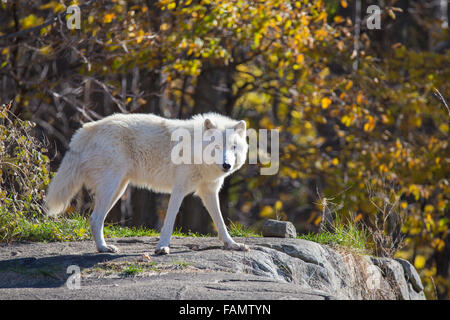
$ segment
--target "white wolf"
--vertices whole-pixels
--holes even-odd
[[[74,134],[61,164],[48,189],[46,200],[49,215],[56,215],[65,210],[71,199],[84,185],[95,193],[95,205],[90,221],[91,232],[99,252],[118,252],[117,247],[106,243],[103,234],[103,226],[106,215],[122,195],[128,184],[150,189],[157,192],[171,193],[167,211],[158,244],[155,253],[168,255],[170,240],[176,216],[182,201],[186,195],[195,192],[201,199],[208,211],[217,229],[219,238],[227,249],[248,251],[248,246],[236,242],[231,238],[221,215],[218,194],[225,177],[237,170],[244,164],[248,149],[246,138],[246,121],[237,121],[215,113],[208,113],[196,116],[188,120],[167,119],[151,114],[115,114],[98,121],[87,123]],[[219,134],[223,139],[222,147],[216,145],[214,153],[221,155],[222,160],[209,164],[204,162],[197,164],[175,164],[171,156],[172,149],[180,142],[173,141],[173,135],[179,128],[194,135],[194,131],[199,130],[202,134],[213,131]],[[199,142],[192,138],[192,150],[197,150]],[[200,150],[206,149],[205,141],[200,139]]]

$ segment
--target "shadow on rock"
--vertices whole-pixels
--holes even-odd
[[[101,253],[99,254],[65,255],[38,258],[32,257],[11,259],[0,261],[0,288],[46,288],[59,287],[65,284],[67,280],[73,273],[68,271],[68,267],[73,265],[77,266],[81,269],[92,267],[99,263],[119,259],[130,255]]]

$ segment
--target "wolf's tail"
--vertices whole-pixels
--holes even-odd
[[[46,198],[47,214],[51,216],[55,216],[64,211],[70,203],[70,201],[73,197],[81,188],[83,184],[83,180],[80,168],[80,153],[70,150],[69,150],[64,157],[62,162],[56,174],[53,178],[48,188]]]

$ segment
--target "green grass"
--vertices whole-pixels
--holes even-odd
[[[297,237],[297,238],[311,241],[332,246],[337,246],[352,249],[359,253],[363,254],[369,252],[370,250],[368,247],[369,234],[366,230],[358,228],[358,226],[354,224],[349,224],[347,225],[339,225],[333,226],[332,231],[323,231],[319,233],[310,233],[305,235],[301,235]]]
[[[209,234],[202,234],[197,232],[193,232],[189,230],[188,232],[183,232],[181,228],[178,228],[173,231],[172,236],[181,237],[210,237],[213,235]]]
[[[90,226],[88,218],[78,213],[71,213],[55,218],[45,216],[41,216],[32,218],[21,216],[16,216],[13,218],[10,216],[2,216],[6,219],[0,225],[0,241],[6,242],[11,241],[30,241],[41,242],[64,241],[74,241],[91,239]],[[110,225],[106,224],[104,228],[104,234],[106,238],[132,237],[153,236],[158,236],[161,234],[154,229],[131,227],[124,227],[116,225]],[[261,237],[261,235],[237,222],[230,222],[230,235],[234,237]],[[180,228],[175,230],[172,235],[180,237],[210,237],[215,235],[209,234],[201,234],[197,232],[183,232]],[[2,224],[8,227],[8,232],[2,232]]]
[[[128,277],[135,276],[138,274],[143,272],[144,270],[145,269],[135,264],[131,264],[133,265],[130,265],[121,272],[120,275],[123,276]]]
[[[144,272],[155,269],[156,262],[143,262],[135,261],[137,262],[123,261],[109,261],[107,262],[101,262],[97,264],[91,268],[84,269],[83,272],[86,275],[92,274],[103,275],[112,275],[116,274],[122,277],[126,277],[135,276]]]
[[[242,225],[242,224],[238,222],[234,222],[230,221],[229,228],[229,232],[232,237],[262,237],[262,235],[251,228],[248,228]]]
[[[173,266],[180,269],[183,269],[193,264],[190,263],[185,261],[179,260],[175,260],[177,261],[172,261],[171,264]]]
[[[156,230],[152,229],[148,229],[140,227],[141,228],[131,227],[123,227],[115,225],[106,225],[104,228],[105,237],[115,238],[122,237],[130,237],[153,236],[159,236],[159,234]]]
[[[3,241],[21,240],[30,241],[67,241],[88,239],[90,236],[89,227],[89,223],[87,219],[80,216],[75,215],[70,217],[54,219],[46,217],[34,218],[28,218],[21,216],[12,219],[8,222],[9,226],[9,233],[0,233]]]
[[[90,224],[88,218],[77,213],[71,213],[56,218],[52,218],[45,216],[41,216],[37,218],[32,218],[21,216],[17,216],[13,218],[4,215],[5,221],[0,220],[0,242],[19,241],[49,242],[58,241],[69,241],[86,240],[91,239]],[[132,237],[153,236],[160,236],[159,232],[153,229],[138,227],[126,227],[105,224],[104,229],[104,234],[106,238]],[[184,232],[180,229],[175,229],[172,235],[180,237],[211,237],[211,234],[202,234],[190,231]],[[9,227],[7,232],[2,232],[2,225]],[[240,234],[250,234],[242,229]],[[233,230],[238,230],[234,227]]]
[[[1,222],[8,226],[8,232],[3,232],[0,224],[0,241],[8,242],[9,241],[33,241],[40,242],[67,241],[86,240],[91,238],[89,219],[77,213],[74,213],[56,218],[52,218],[44,216],[36,218],[28,218],[21,216]],[[105,237],[111,238],[124,237],[155,236],[160,235],[157,231],[153,229],[130,227],[123,227],[115,225],[105,225],[104,230]]]
[[[38,218],[28,218],[21,216],[14,219],[9,219],[3,223],[8,226],[8,233],[2,233],[0,224],[0,241],[6,242],[11,241],[29,241],[40,242],[69,241],[86,240],[91,238],[89,219],[86,217],[77,213],[71,213],[56,218],[52,218],[45,216],[41,216]],[[105,238],[133,237],[152,236],[158,236],[161,234],[154,229],[131,227],[125,227],[105,224],[104,231]],[[231,237],[261,237],[262,235],[251,228],[247,228],[238,222],[230,222],[229,230]],[[184,237],[212,237],[212,234],[201,234],[197,232],[184,232],[179,228],[172,233],[173,236]]]

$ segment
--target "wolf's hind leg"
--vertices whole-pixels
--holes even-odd
[[[95,203],[94,210],[90,219],[90,226],[92,235],[96,244],[97,250],[100,252],[119,252],[118,248],[112,245],[107,245],[105,241],[103,231],[104,221],[108,213],[123,194],[129,182],[121,176],[110,176],[104,180],[100,179],[101,183],[97,187],[95,191]]]

